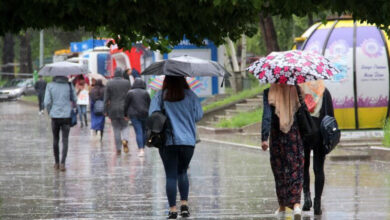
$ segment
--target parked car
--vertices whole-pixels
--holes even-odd
[[[8,100],[17,99],[23,95],[32,95],[36,94],[36,92],[34,88],[34,84],[33,79],[12,79],[3,85],[0,89],[0,100]]]

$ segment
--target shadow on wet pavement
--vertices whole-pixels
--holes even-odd
[[[164,219],[168,208],[165,192],[165,176],[160,158],[156,149],[147,149],[145,158],[138,158],[135,140],[130,141],[131,155],[122,154],[120,157],[115,154],[112,130],[109,124],[106,125],[105,136],[102,143],[93,137],[88,129],[76,127],[72,128],[70,140],[66,172],[57,172],[53,170],[52,140],[49,117],[38,115],[36,108],[15,102],[0,103],[0,219],[51,219],[55,218],[112,219]],[[189,201],[192,212],[192,219],[273,219],[273,213],[277,207],[273,176],[270,168],[268,152],[202,142],[197,147],[189,169],[190,189]],[[326,182],[323,198],[323,219],[390,219],[390,179],[389,164],[371,161],[326,161]],[[307,212],[304,219],[314,219],[312,212]],[[314,191],[312,183],[312,195]]]

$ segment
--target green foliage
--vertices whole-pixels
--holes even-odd
[[[261,86],[259,85],[255,87],[247,90],[245,90],[236,94],[233,94],[229,96],[224,99],[217,101],[205,106],[203,106],[203,111],[208,111],[225,105],[239,100],[249,98],[255,96],[260,93],[266,88],[268,87],[264,86]]]
[[[384,133],[384,136],[383,145],[387,147],[390,147],[390,124],[389,120],[386,120],[386,122],[383,129]]]
[[[21,100],[24,101],[36,103],[38,103],[38,97],[35,95],[31,95],[33,96],[23,96],[22,95]]]
[[[260,122],[261,122],[263,109],[256,109],[258,110],[247,112],[243,112],[236,115],[229,119],[224,119],[219,122],[218,123],[216,126],[222,128],[238,128],[255,123]]]
[[[15,0],[11,1],[1,1],[0,8],[0,13],[4,19],[0,20],[0,36],[7,32],[18,33],[29,28],[40,29],[56,27],[66,30],[78,30],[81,26],[87,31],[99,35],[99,31],[109,33],[115,40],[119,47],[131,48],[131,43],[140,42],[154,50],[158,49],[165,53],[170,47],[180,42],[184,35],[194,44],[201,45],[205,37],[219,45],[223,44],[226,37],[230,37],[234,41],[240,38],[240,34],[244,33],[248,36],[253,36],[256,32],[259,12],[267,13],[272,15],[290,19],[293,14],[302,17],[310,13],[318,13],[325,10],[335,14],[350,13],[356,19],[376,24],[389,32],[390,20],[390,2],[386,0],[354,0],[342,1],[326,0],[320,1],[298,0],[271,0],[267,1],[261,0],[169,0],[91,0],[87,1],[73,0]]]

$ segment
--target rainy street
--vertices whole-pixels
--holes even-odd
[[[101,143],[93,137],[88,129],[75,126],[71,131],[66,173],[53,170],[52,135],[48,116],[39,116],[36,107],[15,102],[0,102],[0,219],[164,219],[167,214],[168,206],[165,194],[165,176],[161,160],[156,149],[147,149],[145,158],[137,157],[136,147],[133,130],[130,154],[115,155],[112,130],[110,124],[106,124],[104,141]],[[273,214],[277,207],[273,176],[270,168],[268,152],[231,146],[202,142],[196,146],[195,154],[189,168],[190,188],[189,203],[193,219],[274,219]],[[336,161],[326,160],[326,180],[323,198],[323,219],[390,219],[390,175],[388,163],[369,161]],[[306,212],[303,219],[314,219],[312,212]],[[312,197],[314,192],[312,183]]]

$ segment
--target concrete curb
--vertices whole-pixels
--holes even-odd
[[[378,160],[387,161],[387,163],[390,159],[390,148],[382,147],[372,146],[368,148],[370,150],[368,150],[371,157],[376,159]]]
[[[240,133],[242,132],[242,128],[216,128],[204,126],[197,126],[199,133],[204,133],[211,134],[209,133],[216,134],[223,134],[236,133]]]
[[[234,143],[235,142],[222,141],[211,139],[209,139],[201,138],[202,143],[203,142],[207,142],[219,144],[230,145],[234,146],[247,148],[250,149],[261,150],[261,148],[257,146],[244,144]]]

